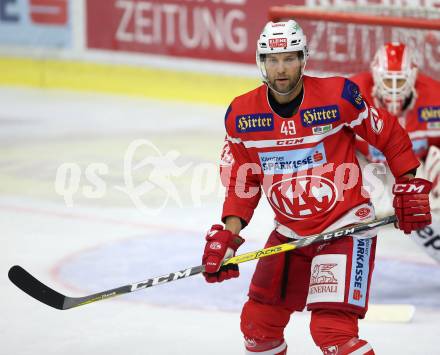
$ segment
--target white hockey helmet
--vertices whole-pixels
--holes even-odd
[[[291,52],[296,52],[298,51],[302,53],[302,61],[303,59],[302,71],[303,73],[308,53],[306,37],[302,29],[296,21],[292,20],[289,20],[285,22],[268,22],[265,26],[257,42],[256,59],[257,64],[260,70],[263,81],[267,83],[267,74],[264,62],[267,54]]]
[[[392,114],[397,116],[401,114],[406,101],[412,94],[414,99],[416,96],[415,84],[417,76],[417,65],[412,51],[406,46],[400,43],[387,43],[380,48],[376,53],[371,66],[374,81],[373,96]]]

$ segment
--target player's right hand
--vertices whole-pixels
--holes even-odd
[[[224,281],[231,278],[235,278],[239,276],[238,264],[231,264],[221,267],[223,260],[234,256],[236,251],[240,245],[244,243],[244,239],[228,230],[224,230],[223,225],[213,225],[206,235],[206,243],[202,260],[202,264],[205,265],[205,271],[203,274],[207,282],[211,283]]]

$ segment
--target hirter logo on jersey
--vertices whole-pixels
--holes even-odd
[[[318,145],[311,148],[272,152],[264,152],[258,153],[262,170],[265,175],[284,174],[290,174],[305,170],[325,164],[327,160],[323,142]]]
[[[300,111],[301,122],[304,127],[311,127],[311,126],[327,124],[340,120],[340,114],[339,109],[337,105],[331,105],[329,106],[316,107],[303,110]]]
[[[360,110],[362,109],[364,105],[364,101],[359,89],[359,87],[353,82],[347,79],[345,79],[344,86],[341,97],[346,100],[353,105],[356,109]]]
[[[436,122],[440,121],[440,106],[427,106],[423,107],[419,107],[418,110],[418,120],[421,122]]]
[[[308,175],[303,176],[298,176],[282,180],[275,183],[268,189],[267,193],[268,199],[273,208],[281,214],[290,219],[295,220],[303,220],[319,216],[325,214],[333,208],[336,202],[337,196],[337,186],[330,180],[320,176]]]
[[[236,117],[236,129],[238,133],[256,132],[267,131],[273,131],[274,127],[274,119],[273,114],[269,113],[260,113],[256,114],[241,115]]]
[[[287,38],[271,38],[273,39],[269,39],[269,47],[272,48],[283,48],[287,47]]]

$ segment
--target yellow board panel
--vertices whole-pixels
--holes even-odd
[[[252,89],[259,85],[259,79],[255,78],[187,72],[135,66],[103,64],[89,62],[3,57],[0,61],[0,85],[26,86],[53,89],[63,89],[127,95],[167,100],[223,105],[227,105],[234,97]]]

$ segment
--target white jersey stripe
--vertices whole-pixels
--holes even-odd
[[[368,118],[369,112],[369,110],[365,102],[364,101],[365,110],[361,112],[355,120],[351,121],[348,125],[352,128],[361,124],[363,123],[361,122],[367,118]]]
[[[250,140],[244,141],[239,138],[233,138],[228,135],[227,139],[232,143],[236,144],[243,143],[246,148],[257,148],[278,147],[298,145],[318,143],[325,138],[338,132],[344,127],[344,125],[340,125],[335,128],[323,134],[310,136],[300,137],[294,137],[286,139],[270,140]]]
[[[368,343],[366,344],[360,348],[350,353],[350,355],[365,355],[367,352],[372,350],[372,348],[370,344]]]
[[[424,138],[433,137],[440,137],[440,130],[429,130],[431,131],[425,130],[426,131],[421,130],[423,131],[417,131],[411,132],[409,133],[409,137],[412,139]]]
[[[298,145],[319,143],[320,142],[327,137],[337,133],[347,125],[352,128],[361,124],[368,117],[369,111],[365,105],[365,110],[360,113],[357,118],[348,124],[340,125],[323,134],[309,136],[299,137],[294,137],[286,139],[270,140],[243,140],[239,138],[235,138],[228,135],[227,140],[232,143],[235,144],[243,143],[246,148],[262,148],[275,147],[294,146]]]
[[[284,341],[280,346],[276,347],[276,348],[261,352],[253,352],[246,349],[245,355],[275,355],[286,349],[287,345]]]
[[[242,143],[242,140],[239,138],[235,138],[228,135],[227,136],[227,140],[232,143],[234,144],[238,144]]]

